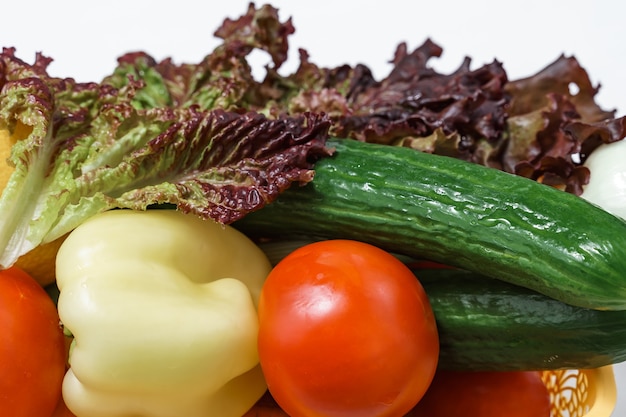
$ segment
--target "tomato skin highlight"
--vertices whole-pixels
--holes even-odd
[[[550,417],[550,395],[540,376],[539,372],[531,371],[491,372],[470,372],[438,371],[429,389],[423,398],[417,405],[406,417],[448,417],[453,416],[476,417]]]
[[[390,254],[369,244],[346,240],[330,240],[310,244],[296,250],[282,260],[270,273],[262,290],[259,307],[259,356],[269,389],[276,402],[292,417],[371,417],[400,416],[407,412],[419,401],[431,382],[437,365],[439,345],[436,323],[426,293],[412,271]]]
[[[3,333],[0,342],[0,408],[3,414],[15,417],[47,417],[52,415],[60,397],[62,381],[65,373],[66,357],[65,339],[60,325],[57,311],[53,301],[41,286],[32,277],[16,267],[0,271],[0,327]]]

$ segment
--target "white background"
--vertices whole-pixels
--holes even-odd
[[[626,14],[626,4],[611,0],[587,1],[576,0],[474,1],[453,0],[417,1],[388,0],[380,2],[364,0],[358,2],[334,0],[299,1],[273,0],[271,4],[279,8],[282,21],[292,16],[296,33],[290,37],[290,59],[283,67],[283,73],[292,72],[298,64],[297,47],[308,49],[312,61],[322,66],[363,63],[371,68],[377,78],[384,77],[390,69],[389,63],[399,42],[406,41],[411,51],[429,38],[444,48],[443,57],[429,61],[433,68],[449,73],[459,66],[465,56],[470,56],[474,68],[498,59],[503,64],[511,80],[532,75],[564,54],[575,56],[590,75],[592,83],[602,85],[596,101],[606,110],[616,109],[618,116],[626,114],[626,31],[623,18]],[[126,52],[140,50],[146,51],[158,60],[171,56],[177,62],[198,62],[220,42],[212,35],[225,17],[236,18],[247,10],[248,0],[227,0],[218,2],[190,0],[109,0],[105,2],[24,0],[3,3],[0,27],[0,46],[17,47],[17,56],[31,63],[37,50],[55,60],[49,67],[50,75],[74,78],[79,81],[98,81],[114,69],[117,57]],[[614,416],[626,416],[626,364],[615,366],[619,398]],[[253,61],[260,72],[268,60],[264,55],[255,55]]]

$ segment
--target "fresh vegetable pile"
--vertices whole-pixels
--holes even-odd
[[[259,415],[401,417],[453,413],[440,390],[440,380],[473,381],[458,385],[495,387],[492,396],[482,399],[468,392],[453,394],[469,400],[463,410],[479,410],[497,398],[536,404],[537,408],[516,409],[520,417],[546,412],[546,393],[537,370],[598,367],[626,361],[626,223],[621,217],[621,194],[609,177],[624,175],[619,158],[607,169],[607,160],[626,135],[626,118],[600,108],[593,100],[597,90],[575,58],[562,56],[530,78],[511,81],[498,60],[473,70],[468,57],[452,74],[437,73],[427,63],[443,51],[431,39],[411,52],[402,42],[396,49],[391,73],[377,81],[365,65],[320,68],[300,50],[300,67],[292,74],[280,74],[294,28],[290,19],[281,23],[276,8],[253,5],[237,20],[227,19],[215,33],[224,42],[197,64],[157,61],[141,51],[121,56],[113,73],[99,82],[83,83],[47,75],[48,58],[39,54],[32,65],[22,61],[10,47],[0,53],[0,139],[10,151],[6,166],[11,173],[0,198],[0,263],[3,283],[22,275],[16,264],[49,243],[58,242],[53,288],[58,290],[58,311],[48,299],[54,325],[45,342],[43,323],[23,325],[43,330],[28,360],[17,360],[25,351],[10,338],[2,356],[17,358],[5,372],[19,374],[23,364],[56,354],[55,368],[37,364],[38,383],[50,381],[67,368],[57,412],[80,417],[191,417]],[[272,57],[264,79],[255,80],[246,57],[257,48]],[[49,416],[56,401],[47,399],[38,411],[16,409],[14,416]],[[0,317],[23,317],[8,301],[0,309]],[[25,393],[5,389],[0,409]],[[59,395],[61,380],[46,382],[53,398]],[[2,285],[0,297],[17,297]],[[61,335],[73,344],[67,353]]]

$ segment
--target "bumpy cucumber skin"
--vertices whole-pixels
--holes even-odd
[[[466,271],[456,270],[422,270],[414,272],[427,292],[437,323],[440,341],[439,367],[443,369],[476,371],[481,370],[495,371],[579,369],[594,368],[626,361],[626,311],[602,311],[572,306],[528,289]]]
[[[374,144],[345,139],[331,139],[328,144],[336,149],[335,155],[318,161],[314,180],[304,187],[294,186],[279,196],[278,200],[236,222],[234,226],[250,236],[283,237],[347,238],[368,242],[392,252],[445,263],[529,288],[569,304],[590,308],[608,310],[626,310],[626,222],[578,197],[522,177],[452,158],[424,153],[405,148]]]

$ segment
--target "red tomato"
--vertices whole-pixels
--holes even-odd
[[[47,417],[52,415],[60,396],[62,381],[65,372],[66,358],[65,342],[56,308],[52,300],[40,285],[32,277],[16,267],[0,271],[0,326],[2,333],[0,340],[0,409],[3,415],[14,417]]]
[[[538,372],[464,372],[438,371],[429,389],[423,398],[407,417],[448,417],[452,416],[475,417],[550,417],[550,399],[548,391]]]
[[[311,244],[294,251],[280,262],[270,273],[262,290],[259,307],[259,348],[260,362],[272,396],[286,413],[294,417],[367,417],[400,416],[409,411],[420,399],[432,380],[438,362],[439,342],[435,319],[425,291],[412,272],[396,258],[380,249],[364,243],[345,240],[330,240]]]

